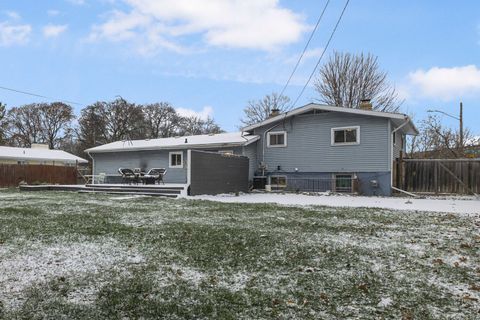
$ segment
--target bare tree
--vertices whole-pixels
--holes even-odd
[[[7,127],[7,131],[11,144],[20,147],[29,147],[34,143],[44,143],[44,136],[42,130],[42,125],[40,109],[44,104],[29,104],[19,107],[11,108],[7,113],[6,119],[8,123]]]
[[[98,103],[99,109],[99,113],[104,125],[101,129],[101,133],[104,143],[112,142],[127,139],[141,139],[145,137],[144,128],[144,120],[141,106],[131,103],[120,97],[110,102],[104,102]]]
[[[72,107],[62,102],[55,102],[50,104],[42,104],[39,106],[41,130],[44,142],[48,144],[50,149],[55,149],[63,139],[67,139],[71,131],[71,121],[75,118]]]
[[[326,104],[342,107],[353,108],[358,108],[362,99],[370,99],[375,109],[379,111],[392,112],[396,112],[402,104],[394,87],[387,81],[387,73],[381,70],[378,63],[378,58],[370,54],[356,54],[334,52],[330,58],[320,69],[314,84],[315,89],[320,96],[319,101]]]
[[[145,121],[145,132],[146,138],[156,138],[169,137],[175,134],[179,124],[180,118],[175,110],[171,104],[164,102],[149,104],[142,107]]]
[[[81,113],[78,121],[78,125],[75,129],[75,133],[78,144],[78,149],[83,150],[105,143],[102,132],[105,125],[104,120],[101,115],[100,111],[103,107],[103,102],[97,102],[93,104],[88,106],[81,110]]]
[[[468,128],[464,128],[464,145],[460,146],[460,135],[459,131],[442,125],[441,118],[436,115],[430,115],[420,123],[419,130],[420,131],[419,135],[409,139],[408,144],[407,151],[410,157],[415,158],[460,158],[465,156],[464,151],[469,144],[475,143],[473,136]]]
[[[275,93],[271,93],[258,100],[252,100],[248,102],[248,104],[244,109],[244,117],[240,120],[243,126],[251,125],[262,121],[268,118],[271,114],[273,109],[277,109],[280,113],[288,110],[290,106],[290,101],[289,97]]]
[[[0,102],[0,145],[5,145],[7,141],[6,133],[7,127],[6,129],[7,124],[6,119],[6,105]]]
[[[179,124],[179,129],[177,133],[182,136],[185,135],[214,134],[223,132],[218,124],[216,124],[212,118],[202,119],[196,116],[189,117],[181,117]]]

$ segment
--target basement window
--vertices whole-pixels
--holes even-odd
[[[183,152],[179,151],[181,152],[170,152],[169,155],[169,167],[172,168],[183,168]]]
[[[272,187],[273,188],[285,188],[287,185],[287,177],[285,176],[270,176],[270,184]]]
[[[360,143],[360,126],[354,126],[352,127],[347,127],[331,128],[331,145],[356,145]]]
[[[352,183],[353,179],[353,175],[351,174],[336,174],[335,177],[335,192],[342,193],[352,193],[353,191],[353,187]]]
[[[267,146],[270,147],[286,147],[287,145],[287,134],[284,130],[280,132],[269,132],[267,138]]]

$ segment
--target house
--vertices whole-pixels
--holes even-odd
[[[118,168],[139,168],[145,171],[151,168],[167,168],[167,173],[164,178],[164,183],[187,184],[189,163],[188,150],[199,150],[229,154],[246,156],[250,159],[249,166],[249,180],[253,179],[256,168],[256,142],[261,137],[240,132],[187,136],[141,140],[131,140],[119,141],[99,146],[85,150],[93,160],[93,169],[94,175],[106,174],[107,182],[119,182]]]
[[[0,146],[0,164],[11,164],[34,165],[44,165],[67,166],[75,166],[78,164],[85,164],[89,161],[61,150],[53,150],[49,149],[48,145],[42,144],[32,144],[31,148],[24,148]]]
[[[307,190],[318,187],[316,191],[354,191],[366,195],[391,195],[392,161],[400,155],[400,151],[405,151],[405,135],[419,133],[410,118],[404,114],[373,111],[370,102],[361,104],[361,109],[346,108],[322,105],[312,103],[285,113],[274,115],[264,121],[243,128],[243,132],[259,136],[256,153],[257,157],[256,161],[260,164],[260,176],[266,177],[268,184],[280,188],[288,186],[296,190]]]
[[[103,173],[114,178],[119,167],[146,169],[156,167],[168,168],[165,183],[189,183],[189,150],[200,150],[228,154],[241,155],[249,158],[248,179],[257,186],[268,185],[275,189],[286,189],[294,191],[323,191],[356,192],[367,195],[390,195],[392,183],[392,163],[405,149],[405,135],[419,133],[410,118],[404,114],[373,111],[370,103],[364,103],[361,109],[344,108],[313,103],[281,114],[272,114],[267,120],[246,127],[240,132],[167,138],[146,140],[119,141],[85,150],[93,160],[94,175]]]

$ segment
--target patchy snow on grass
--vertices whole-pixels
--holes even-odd
[[[272,203],[284,205],[301,206],[321,206],[344,207],[360,207],[381,208],[399,210],[438,212],[470,214],[480,214],[480,200],[471,198],[470,200],[452,198],[434,199],[436,198],[419,199],[392,197],[374,197],[339,195],[328,195],[324,194],[316,195],[292,194],[268,193],[250,193],[237,196],[233,194],[223,194],[215,196],[209,195],[192,196],[187,198],[232,203]]]
[[[380,302],[379,302],[377,306],[383,308],[390,306],[393,302],[393,300],[391,298],[387,297],[382,297]]]
[[[100,242],[67,243],[67,241],[56,244],[43,244],[39,242],[34,243],[17,254],[17,248],[12,248],[7,252],[2,252],[0,259],[0,289],[0,301],[4,301],[8,307],[14,308],[21,303],[24,291],[37,284],[41,284],[60,278],[64,281],[85,276],[98,276],[105,270],[118,268],[120,263],[139,263],[145,259],[137,253],[127,250],[114,239],[106,239]],[[70,295],[69,300],[74,302],[92,300],[86,296],[96,293],[96,288],[87,287]]]

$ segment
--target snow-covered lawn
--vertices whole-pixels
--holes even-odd
[[[449,212],[410,211],[376,208],[322,207],[305,201],[316,197],[268,195],[270,199],[290,206],[268,203],[229,203],[189,199],[167,199],[147,197],[45,192],[20,193],[7,190],[0,192],[0,319],[91,319],[225,318],[262,319],[331,319],[360,318],[426,319],[431,318],[478,319],[480,307],[480,216],[477,211],[443,210]],[[257,194],[238,197],[223,196],[212,198],[232,201],[257,199]],[[362,198],[323,196],[344,204]]]
[[[414,198],[392,197],[373,197],[355,196],[335,194],[318,194],[312,195],[284,193],[250,193],[237,196],[230,194],[224,194],[215,196],[203,195],[189,198],[223,202],[230,203],[273,203],[282,205],[303,206],[311,206],[354,207],[383,208],[388,209],[401,210],[439,212],[457,213],[474,214],[480,214],[480,199],[473,197],[446,197]]]

